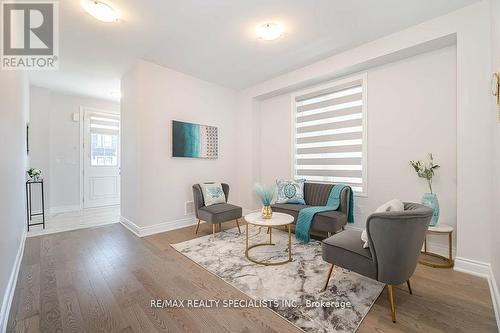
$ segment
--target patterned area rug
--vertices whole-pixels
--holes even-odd
[[[255,300],[280,300],[268,306],[275,312],[306,332],[355,332],[363,319],[384,288],[383,284],[335,266],[327,291],[321,293],[329,267],[321,258],[321,242],[313,240],[308,244],[302,244],[292,235],[292,262],[279,266],[265,266],[252,263],[244,256],[245,236],[242,230],[241,236],[235,228],[216,234],[215,240],[211,240],[211,236],[206,236],[173,245],[175,249],[209,271],[243,292]],[[272,239],[276,246],[266,246],[250,249],[251,257],[265,261],[277,261],[287,259],[288,233],[273,228]],[[263,243],[270,240],[266,229],[249,225],[249,244]]]

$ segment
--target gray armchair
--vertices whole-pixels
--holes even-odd
[[[386,284],[388,292],[388,296],[391,309],[392,321],[396,323],[396,317],[393,293],[393,286],[407,282],[410,294],[412,294],[410,278],[414,272],[428,226],[433,212],[431,208],[415,203],[404,203],[404,212],[390,212],[374,213],[368,217],[366,225],[368,240],[370,247],[365,249],[361,240],[361,231],[345,230],[326,239],[322,242],[322,258],[331,264],[323,291],[326,290],[334,265],[337,265]]]
[[[198,232],[201,220],[212,225],[212,237],[215,238],[215,230],[217,225],[220,231],[222,228],[222,223],[235,220],[239,231],[241,233],[238,219],[242,217],[242,208],[228,203],[227,202],[229,195],[229,184],[221,183],[226,199],[226,203],[215,204],[206,207],[204,203],[203,192],[200,185],[196,184],[192,186],[195,214],[198,221],[195,234]]]

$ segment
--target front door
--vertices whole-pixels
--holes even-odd
[[[120,204],[120,118],[119,114],[111,112],[100,111],[89,109],[83,109],[83,207],[86,208],[116,205]]]

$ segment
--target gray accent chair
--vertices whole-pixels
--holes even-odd
[[[322,241],[322,258],[331,264],[323,291],[327,289],[330,278],[334,265],[342,267],[386,284],[393,322],[396,322],[396,317],[393,292],[393,286],[407,282],[410,295],[412,294],[410,279],[415,270],[417,262],[433,212],[431,208],[415,203],[404,203],[404,212],[385,212],[372,214],[367,218],[366,226],[369,248],[365,249],[361,240],[361,232],[349,229],[332,236]]]
[[[239,220],[242,216],[242,208],[228,203],[227,202],[229,195],[229,184],[221,183],[226,199],[226,203],[215,204],[209,206],[205,206],[202,188],[199,184],[192,185],[195,214],[198,221],[195,234],[198,232],[201,220],[212,225],[212,238],[215,238],[215,230],[217,225],[220,231],[222,228],[222,223],[235,220],[239,231],[241,233],[239,224]]]
[[[343,230],[347,222],[349,197],[349,192],[347,188],[341,192],[340,210],[323,212],[315,214],[311,226],[311,236],[318,239],[323,239],[339,231]],[[305,205],[295,204],[273,204],[271,207],[274,212],[279,212],[288,214],[294,216],[295,223],[300,210],[307,207],[316,206],[325,206],[332,188],[336,184],[314,183],[306,182],[304,185],[304,197]],[[292,225],[292,231],[294,232],[295,225]]]

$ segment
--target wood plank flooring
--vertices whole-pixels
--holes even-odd
[[[29,238],[27,242],[8,323],[8,332],[301,332],[297,328],[268,309],[193,309],[177,308],[155,309],[150,306],[151,299],[247,299],[248,297],[172,249],[169,244],[194,238],[194,226],[140,239],[133,235],[119,224],[59,233]],[[360,326],[357,332],[497,332],[488,285],[485,280],[448,269],[436,269],[419,265],[412,281],[414,295],[409,295],[404,284],[395,289],[398,322],[394,325],[390,319],[386,291],[382,293]],[[199,235],[209,234],[212,229],[202,223]]]

